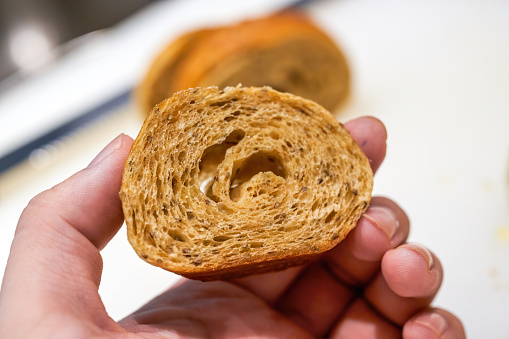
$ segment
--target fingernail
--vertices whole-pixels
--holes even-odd
[[[439,337],[447,330],[447,322],[443,316],[436,312],[431,312],[419,317],[419,319],[415,322],[430,329]]]
[[[427,248],[422,245],[415,243],[408,243],[404,245],[402,245],[406,248],[418,253],[419,254],[424,258],[427,263],[430,270],[434,267],[434,262],[433,257],[431,253]]]
[[[399,222],[397,218],[394,213],[390,209],[378,206],[373,206],[368,209],[368,211],[363,215],[370,220],[387,234],[388,238],[391,240],[391,244],[397,237],[399,228]]]
[[[88,168],[94,166],[99,163],[109,155],[121,147],[123,134],[121,134],[118,136],[105,147],[92,161],[87,167]]]

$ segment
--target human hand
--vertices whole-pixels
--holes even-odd
[[[0,338],[116,338],[203,338],[310,338],[327,336],[333,338],[464,338],[465,334],[460,321],[448,311],[429,307],[442,282],[442,268],[438,258],[423,246],[405,243],[409,230],[409,221],[404,212],[393,202],[384,198],[373,198],[370,206],[355,228],[343,242],[311,264],[278,272],[248,277],[229,282],[197,282],[183,279],[173,287],[118,323],[108,316],[98,293],[102,267],[100,251],[121,227],[123,218],[118,194],[124,162],[132,142],[130,138],[122,135],[110,143],[86,168],[55,187],[36,196],[25,209],[18,223],[0,294]],[[385,156],[385,129],[377,119],[360,118],[345,125],[370,160],[375,172]]]

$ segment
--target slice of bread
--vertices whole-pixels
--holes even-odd
[[[275,15],[241,22],[230,26],[218,27],[191,32],[177,39],[168,45],[152,63],[147,73],[138,88],[137,96],[142,112],[147,115],[154,106],[177,91],[193,87],[216,86],[223,88],[227,86],[235,86],[240,83],[246,86],[270,86],[280,91],[292,93],[317,102],[332,112],[345,100],[349,91],[350,74],[346,59],[336,43],[307,16],[298,12],[284,12]]]
[[[203,280],[224,279],[276,270],[303,263],[332,248],[343,239],[354,226],[370,202],[373,177],[368,159],[344,127],[326,110],[318,104],[291,94],[279,92],[267,87],[228,87],[222,91],[216,87],[183,90],[156,106],[145,122],[126,160],[120,195],[126,221],[129,241],[139,256],[149,263],[190,278]]]

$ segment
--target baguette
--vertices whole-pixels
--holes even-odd
[[[312,100],[320,104],[330,111],[336,110],[348,95],[350,83],[350,74],[346,59],[336,43],[308,17],[302,13],[289,11],[266,17],[241,22],[233,25],[192,31],[180,37],[168,45],[151,64],[137,91],[137,98],[142,111],[146,116],[154,106],[177,91],[193,87],[216,86],[223,88],[227,86],[235,86],[240,83],[246,86],[269,86],[280,91],[292,93]]]
[[[277,270],[304,263],[337,245],[356,224],[370,202],[373,176],[368,159],[344,127],[325,109],[312,101],[268,88],[243,87],[237,86],[220,90],[216,87],[190,89],[178,92],[155,107],[145,122],[127,158],[120,192],[129,242],[140,257],[149,263],[189,278],[204,280],[227,279]]]

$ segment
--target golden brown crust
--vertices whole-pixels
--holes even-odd
[[[348,234],[369,204],[372,187],[372,173],[369,162],[353,139],[328,111],[311,101],[267,88],[229,87],[221,91],[216,87],[188,89],[177,93],[157,106],[146,120],[126,161],[120,195],[126,220],[129,241],[140,257],[152,264],[193,279],[225,279],[275,270],[302,263],[332,248]]]
[[[193,87],[214,85],[221,88],[241,84],[245,86],[269,86],[284,92],[289,92],[316,101],[330,111],[335,110],[346,98],[349,92],[350,75],[346,59],[334,41],[302,13],[287,12],[267,17],[242,22],[235,25],[209,29],[197,35],[189,34],[183,45],[182,38],[173,43],[153,62],[148,74],[157,74],[157,77],[146,76],[140,86],[140,98],[145,111],[177,91]],[[178,58],[167,58],[175,50],[174,45],[183,46]],[[157,86],[161,88],[166,87],[166,95],[149,90]]]

